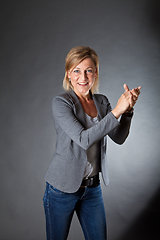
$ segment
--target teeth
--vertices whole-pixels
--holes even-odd
[[[81,85],[86,85],[88,83],[78,83]]]

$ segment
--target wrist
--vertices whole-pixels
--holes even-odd
[[[125,116],[132,117],[133,116],[134,108],[130,108],[132,109],[128,110],[125,112],[124,113]]]
[[[117,109],[114,109],[111,111],[115,118],[117,119],[122,115],[117,111],[115,110]]]

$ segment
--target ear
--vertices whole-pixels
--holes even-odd
[[[95,71],[95,79],[97,76],[97,68]]]
[[[68,78],[70,79],[71,77],[70,70],[68,70],[67,73]]]

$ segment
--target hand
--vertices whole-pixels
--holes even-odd
[[[128,87],[125,83],[124,85],[124,89],[125,91],[121,96],[118,101],[116,106],[112,111],[113,115],[118,119],[124,112],[129,111],[132,109],[136,102],[140,93],[141,86],[138,87],[131,90],[130,91]]]
[[[130,101],[129,99],[130,104],[129,109],[128,107],[127,111],[130,111],[136,103],[136,102],[138,99],[140,92],[141,86],[138,87],[131,90],[129,90],[129,88],[125,83],[124,85],[125,93],[129,94],[130,96]]]

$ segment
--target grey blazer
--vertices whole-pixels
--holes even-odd
[[[115,118],[111,111],[111,107],[109,102],[107,98],[103,95],[99,94],[95,94],[92,96],[100,119],[99,123],[88,129],[85,128],[85,121],[84,112],[81,104],[79,100],[74,91],[70,91],[54,98],[52,104],[53,118],[57,136],[56,149],[54,154],[53,159],[49,167],[45,176],[45,180],[53,186],[61,191],[71,193],[76,192],[79,188],[83,179],[84,174],[86,165],[87,157],[87,150],[93,143],[97,141],[101,141],[101,167],[102,177],[105,185],[108,185],[109,181],[108,174],[106,148],[107,150],[107,135],[115,142],[119,144],[123,143],[127,137],[129,133],[131,118],[124,115],[121,116],[120,122]]]

